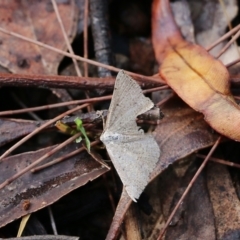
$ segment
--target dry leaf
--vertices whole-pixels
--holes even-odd
[[[166,240],[175,239],[183,240],[194,239],[205,239],[212,240],[216,239],[215,226],[215,221],[211,202],[209,196],[207,187],[206,182],[205,174],[203,172],[195,182],[194,185],[186,197],[172,220],[170,227],[166,230]],[[199,166],[196,161],[194,162],[189,159],[191,163],[190,166],[187,166],[186,171],[183,175],[177,173],[182,170],[176,168],[182,168],[184,164],[177,166],[175,166],[164,174],[165,177],[168,172],[169,176],[160,179],[159,187],[162,193],[160,197],[165,221],[166,221],[169,215],[179,200],[179,199],[188,185]],[[170,178],[173,177],[173,180]]]
[[[159,71],[160,75],[175,92],[189,105],[195,110],[203,113],[205,119],[211,127],[220,133],[234,140],[240,141],[240,108],[231,95],[229,87],[229,76],[228,71],[222,63],[214,58],[205,50],[201,47],[187,42],[182,38],[172,16],[168,1],[166,0],[161,1],[155,0],[153,6],[153,33],[152,33],[155,52],[157,60],[162,63]],[[164,31],[164,37],[160,36]],[[164,45],[164,49],[160,46]]]
[[[20,177],[8,185],[0,191],[1,196],[0,205],[0,226],[3,226],[24,215],[34,212],[51,204],[63,196],[75,189],[100,176],[108,170],[95,161],[88,153],[84,152],[71,157],[62,162],[52,166],[34,174],[29,172]],[[49,151],[55,146],[34,152],[29,152],[9,157],[4,160],[1,164],[1,173],[0,182],[4,181],[24,168]],[[63,156],[79,148],[79,144],[74,143],[69,145],[46,160],[45,163],[58,157]],[[24,206],[28,200],[28,207]]]
[[[238,239],[239,237],[240,214],[240,210],[239,199],[236,193],[236,189],[235,189],[233,184],[232,179],[228,171],[226,166],[224,166],[217,164],[209,164],[208,169],[208,185],[210,198],[213,206],[216,228],[217,239]]]
[[[34,130],[41,125],[41,123],[36,121],[27,120],[17,119],[6,119],[2,118],[1,120],[0,118],[0,146],[1,146],[20,137],[21,137],[30,133]]]
[[[5,29],[18,33],[28,38],[37,40],[49,45],[63,50],[67,49],[61,30],[51,3],[50,1],[18,1],[10,0],[2,3],[0,10],[1,19],[0,26]],[[0,64],[5,67],[10,71],[14,73],[51,74],[57,74],[58,65],[63,56],[57,53],[48,50],[6,34],[0,32],[1,46],[1,53]],[[75,2],[72,0],[66,2],[58,3],[59,12],[63,20],[64,27],[71,42],[75,34],[77,26],[76,18],[77,16]]]
[[[155,138],[158,143],[161,150],[161,155],[156,167],[152,175],[152,178],[159,175],[163,171],[170,165],[176,161],[189,155],[196,151],[210,146],[214,144],[218,137],[218,134],[213,132],[212,130],[203,119],[203,115],[194,111],[178,98],[173,98],[165,104],[162,109],[164,116],[160,123],[156,128],[154,132]]]

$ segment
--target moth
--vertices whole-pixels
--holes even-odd
[[[151,134],[145,134],[143,130],[138,127],[136,123],[136,117],[152,108],[154,105],[150,99],[144,96],[140,87],[135,81],[122,70],[118,74],[116,78],[113,94],[104,130],[100,138],[100,139],[104,144],[115,168],[128,194],[134,202],[137,200],[149,181],[151,172],[152,172],[160,156],[160,150],[158,145],[154,138]]]

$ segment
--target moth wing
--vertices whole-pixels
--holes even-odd
[[[144,96],[140,87],[131,77],[126,74],[121,70],[118,74],[116,78],[112,100],[109,108],[109,112],[106,123],[105,129],[107,129],[111,132],[134,134],[138,133],[138,128],[136,124],[136,117],[141,114],[152,108],[154,105],[150,99]]]
[[[129,142],[111,143],[106,145],[107,150],[110,157],[112,161],[127,192],[133,201],[136,201],[148,183],[150,178],[151,173],[155,167],[160,155],[160,150],[158,145],[153,136],[149,135],[145,135],[145,136],[136,141]]]

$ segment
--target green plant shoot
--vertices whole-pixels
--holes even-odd
[[[76,125],[77,130],[82,133],[83,137],[84,135],[84,141],[85,139],[86,146],[89,152],[90,152],[90,142],[89,138],[88,138],[85,130],[83,126],[82,120],[81,119],[77,117],[74,121]],[[78,140],[77,138],[76,142]]]

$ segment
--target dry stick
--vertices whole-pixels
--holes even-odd
[[[222,49],[218,54],[216,57],[217,58],[218,58],[229,48],[232,43],[236,41],[236,40],[240,35],[240,29],[232,38]]]
[[[84,24],[83,35],[84,53],[84,58],[87,59],[88,59],[88,10],[89,4],[88,0],[85,0],[84,9]],[[85,61],[83,65],[84,67],[84,76],[87,77],[88,77],[88,65]],[[95,110],[91,104],[88,108],[88,112]],[[89,91],[85,91],[85,94],[86,98],[90,98],[89,95]]]
[[[70,53],[74,55],[74,53],[70,43],[64,27],[63,24],[62,19],[59,13],[57,5],[55,0],[51,0],[54,10],[56,15],[64,37],[65,42]],[[76,59],[72,59],[74,64],[77,75],[80,77],[82,76],[81,72],[77,63]]]
[[[192,179],[184,192],[179,200],[177,204],[171,213],[163,229],[158,238],[158,240],[160,240],[163,236],[164,235],[166,230],[177,210],[181,204],[191,188],[193,184],[203,169],[206,165],[210,157],[215,150],[219,144],[221,140],[222,137],[220,136],[217,140],[213,146],[205,159],[197,171]]]
[[[71,109],[65,112],[50,120],[41,126],[37,128],[32,132],[19,141],[15,144],[3,154],[0,157],[0,163],[3,159],[3,158],[7,156],[14,150],[29,139],[36,134],[46,127],[60,119],[67,115],[72,113],[83,108],[87,107],[88,105],[89,104],[85,104],[83,105],[75,107],[77,108]]]
[[[35,87],[44,88],[48,87],[53,88],[71,88],[75,89],[75,88],[83,90],[88,89],[86,90],[92,89],[101,88],[110,90],[113,89],[115,78],[113,77],[107,77],[99,79],[98,77],[81,77],[71,76],[51,75],[53,76],[47,75],[35,75],[37,74],[32,75],[20,74],[0,73],[0,86],[11,86],[18,87],[16,86],[27,87]],[[157,81],[159,80],[151,81],[143,79],[135,78],[138,82],[140,82],[141,87],[148,86],[150,87],[163,85]]]
[[[89,7],[89,1],[87,0],[85,0],[84,11],[84,28],[83,35],[84,51],[84,58],[87,59],[88,57],[88,23]],[[87,77],[88,75],[88,63],[86,62],[84,62],[84,76]]]
[[[25,168],[18,173],[14,175],[0,184],[0,190],[24,174],[33,168],[38,164],[40,163],[48,157],[49,157],[59,150],[63,148],[65,146],[70,143],[81,135],[81,133],[78,133],[76,134],[65,141],[57,146],[57,147],[53,149],[49,152],[45,154],[41,157]]]
[[[225,17],[227,21],[228,27],[230,30],[233,29],[232,25],[228,12],[226,10],[226,6],[223,0],[219,0],[221,6],[224,13]],[[235,48],[238,53],[238,55],[240,55],[238,47],[236,42],[235,40],[234,45]]]
[[[48,208],[48,212],[50,217],[50,221],[54,235],[58,235],[57,229],[55,221],[51,207],[51,206],[46,207]]]
[[[113,216],[116,210],[116,207],[115,200],[112,193],[113,192],[110,188],[109,180],[106,175],[105,173],[103,176],[102,174],[103,182],[103,183],[106,188],[108,197],[111,205],[112,210],[112,214]]]
[[[113,58],[111,48],[110,40],[111,36],[109,34],[110,31],[108,21],[108,0],[89,0],[90,15],[91,25],[92,34],[94,41],[94,51],[96,60],[102,63],[109,65],[113,65]],[[113,74],[109,70],[104,68],[98,67],[98,76],[101,77],[111,76]],[[97,90],[98,93],[102,95],[103,91],[101,90]]]
[[[86,59],[82,57],[65,52],[61,50],[48,45],[38,41],[31,39],[19,34],[6,30],[0,27],[0,32],[13,36],[26,41],[29,42],[33,43],[37,45],[48,49],[61,54],[68,57],[73,58],[77,60],[83,61],[93,65],[105,68],[115,72],[119,72],[120,70],[119,68],[115,67],[100,63],[99,62],[88,59]],[[128,74],[134,77],[134,76],[143,79],[147,79],[153,81],[158,81],[159,83],[166,84],[164,81],[158,78],[156,80],[156,77],[146,76],[140,74],[132,73],[134,72],[124,71]]]
[[[17,94],[11,93],[11,97],[15,100],[18,105],[24,109],[28,108],[27,107],[16,95]],[[30,111],[28,112],[29,116],[31,116],[34,120],[38,121],[42,121],[43,120],[34,113]]]
[[[229,29],[232,29],[232,26],[231,21],[228,14],[226,10],[226,6],[223,0],[219,0],[219,2],[221,6],[223,12],[225,16],[228,26]]]
[[[61,103],[51,104],[38,107],[35,107],[17,110],[9,110],[0,112],[0,116],[11,115],[29,112],[30,111],[38,111],[50,109],[54,108],[61,107],[69,105],[79,104],[88,103],[92,103],[100,101],[110,100],[112,96],[113,95],[108,95],[108,96],[92,98],[88,99],[79,100],[75,100],[67,102]],[[155,88],[144,90],[143,91],[145,94],[169,88],[170,87],[166,85],[164,86]]]
[[[64,38],[68,48],[69,52],[74,55],[74,53],[72,47],[70,43],[64,27],[62,21],[62,20],[59,13],[57,5],[55,0],[52,0],[52,3],[54,7],[55,12],[61,28]],[[72,62],[73,61],[76,72],[79,77],[82,77],[82,75],[81,71],[79,67],[76,59],[72,58]],[[88,91],[84,91],[86,99],[87,98],[89,98],[89,96]],[[89,105],[88,107],[88,112],[92,111],[91,110],[91,108]]]
[[[164,85],[164,86],[153,88],[148,89],[144,90],[141,91],[145,94],[146,94],[158,91],[166,89],[170,89],[171,88],[167,85]]]
[[[176,94],[172,93],[170,95],[163,99],[155,105],[157,106],[158,107],[159,107],[165,103],[175,95]]]
[[[48,87],[53,88],[69,88],[85,90],[85,89],[89,90],[98,88],[99,89],[112,90],[114,86],[115,81],[115,77],[105,77],[100,79],[99,77],[87,77],[65,76],[55,75],[51,76],[41,75],[13,74],[0,73],[0,86],[11,86],[15,87],[19,86],[24,87],[33,87],[44,88]],[[142,88],[146,88],[155,87],[166,85],[159,82],[156,77],[155,80],[151,80],[144,78],[133,77],[139,84]]]
[[[85,0],[84,5],[84,11],[83,28],[83,57],[86,59],[88,59],[88,9],[89,5],[88,0]],[[87,62],[83,62],[84,74],[85,77],[88,77],[88,66]],[[87,98],[89,98],[89,91],[85,91],[86,97]],[[92,106],[89,106],[88,111],[90,112],[92,109],[93,111]]]
[[[234,96],[234,98],[240,100],[240,97],[236,96]]]
[[[236,32],[237,32],[234,36],[223,48],[219,53],[217,57],[215,58],[219,58],[227,49],[232,43],[234,41],[239,37],[240,33],[240,24],[238,25],[222,37],[208,48],[207,51],[211,50],[213,47],[219,43],[224,40],[228,37],[233,36],[231,35],[235,33]],[[240,62],[240,58],[235,60],[234,61],[229,63],[224,66],[227,68],[229,68],[239,62]],[[235,98],[237,98],[236,96]]]
[[[59,14],[58,9],[56,3],[52,0],[53,7],[59,23],[60,23],[60,26],[62,30],[65,41],[70,53],[74,53],[72,52],[71,51],[71,47],[69,43],[68,38],[63,26],[60,15]],[[55,95],[56,95],[62,100],[60,101],[72,100],[72,98],[66,89],[52,89],[53,94],[55,91]],[[69,109],[73,108],[72,106],[68,106]],[[76,63],[76,58],[75,61]],[[59,95],[61,96],[58,96]]]
[[[225,165],[232,167],[240,168],[240,164],[235,163],[226,161],[218,158],[210,157],[209,160],[210,160],[217,163]],[[206,156],[201,154],[196,154],[197,157],[205,159]]]
[[[74,55],[74,53],[72,47],[70,43],[64,27],[63,24],[62,20],[59,13],[57,5],[55,0],[51,0],[52,4],[53,4],[54,10],[58,20],[60,26],[64,37],[65,42],[70,53]],[[72,58],[72,60],[74,64],[75,69],[78,76],[78,77],[82,77],[81,71],[79,67],[76,59]],[[89,98],[89,96],[87,92],[88,91],[84,91],[86,98]],[[90,113],[90,106],[88,106],[88,110]]]
[[[132,202],[132,200],[129,200],[129,197],[124,187],[122,190],[122,193],[118,203],[116,211],[111,224],[110,231],[108,231],[108,233],[105,239],[107,240],[111,240],[116,239],[116,237],[118,234],[120,230],[119,223],[122,223],[124,219],[124,217]]]
[[[72,152],[61,157],[57,158],[50,162],[42,165],[38,167],[32,169],[31,172],[34,173],[48,167],[60,162],[61,162],[81,152],[85,150],[85,148],[83,147],[79,148],[77,150],[73,151]],[[101,141],[97,140],[93,142],[91,142],[91,147],[92,147],[100,143],[100,142]],[[109,168],[108,166],[105,167]],[[102,161],[101,164],[103,164]]]
[[[229,68],[236,64],[236,63],[240,62],[240,58],[237,59],[225,65],[226,68]]]
[[[217,45],[229,37],[233,36],[231,35],[240,30],[240,24],[238,25],[227,33],[220,38],[211,45],[205,49],[208,51],[209,51]]]
[[[101,165],[102,165],[108,169],[109,171],[111,168],[111,167],[107,165],[104,161],[100,160],[98,156],[94,153],[90,151],[90,153],[88,150],[85,144],[83,144],[83,148],[87,151],[90,156]],[[100,141],[98,140],[93,143],[97,144],[101,142]]]
[[[12,110],[4,111],[0,112],[0,116],[10,115],[24,113],[30,111],[39,111],[44,110],[61,107],[69,105],[89,103],[95,103],[93,102],[103,101],[111,99],[112,95],[108,95],[110,96],[98,97],[89,99],[75,100],[67,102],[52,104],[42,106],[38,107],[26,108],[27,109]]]

